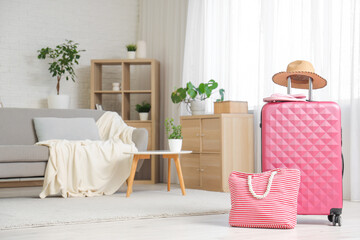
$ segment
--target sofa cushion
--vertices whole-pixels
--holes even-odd
[[[27,162],[5,163],[1,163],[0,161],[0,179],[3,178],[10,178],[31,177],[43,177],[45,173],[46,164],[48,163],[44,162]]]
[[[55,139],[78,140],[92,140],[97,141],[101,140],[100,137],[98,128],[93,118],[51,118],[34,118],[34,124],[36,132],[37,137],[39,141],[43,141]]]
[[[35,130],[33,124],[33,119],[36,117],[57,117],[66,118],[87,117],[91,117],[96,121],[103,115],[104,111],[85,109],[41,109],[19,108],[0,108],[0,145],[34,145],[37,141]]]
[[[133,141],[135,145],[139,152],[140,151],[145,151],[147,150],[148,140],[148,131],[144,128],[138,128],[134,130],[132,136],[132,141]]]
[[[49,152],[48,147],[44,146],[30,145],[0,145],[0,163],[3,162],[47,162],[49,157]]]

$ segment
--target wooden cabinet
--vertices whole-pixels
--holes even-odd
[[[107,97],[114,97],[118,100],[116,104],[117,109],[107,109],[105,110],[117,111],[128,125],[137,128],[147,128],[149,136],[148,150],[159,150],[159,126],[160,116],[159,112],[160,100],[160,65],[158,61],[154,59],[95,59],[91,61],[91,81],[90,108],[95,109],[96,104],[105,105]],[[157,156],[152,156],[151,161],[145,160],[139,172],[136,173],[135,177],[136,183],[155,183],[159,181],[159,160]],[[146,121],[141,121],[131,116],[135,109],[135,104],[142,102],[136,99],[143,96],[147,96],[151,105],[150,120]],[[117,91],[113,91],[111,87],[103,82],[103,68],[114,67],[121,72],[116,79],[120,78],[121,85],[121,89]],[[135,73],[138,65],[149,69],[147,76],[138,79],[130,74]],[[141,86],[133,86],[134,80],[140,80]]]
[[[215,191],[229,191],[228,184],[228,177],[232,171],[254,172],[253,114],[216,114],[214,115],[182,116],[181,120],[183,139],[183,150],[193,150],[192,154],[181,156],[181,163],[186,188],[191,188]]]

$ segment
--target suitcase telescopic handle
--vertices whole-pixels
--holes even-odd
[[[313,80],[310,76],[309,79],[309,92],[308,96],[309,94],[308,98],[310,98],[307,100],[312,101],[312,96],[313,84]],[[291,78],[290,75],[287,79],[287,94],[291,94]]]

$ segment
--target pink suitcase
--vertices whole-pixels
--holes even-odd
[[[337,222],[341,227],[342,199],[342,179],[343,169],[341,133],[341,113],[338,104],[333,102],[317,102],[307,101],[305,102],[278,102],[268,103],[263,107],[260,126],[262,127],[262,171],[268,171],[275,168],[298,168],[301,172],[301,181],[298,199],[298,209],[297,211],[299,215],[328,215],[328,218],[335,226]],[[309,97],[310,99],[312,90],[310,85]]]

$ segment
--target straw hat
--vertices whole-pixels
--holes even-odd
[[[309,78],[313,78],[313,89],[317,89],[325,87],[327,85],[327,81],[323,78],[315,73],[314,67],[310,62],[302,60],[297,60],[288,64],[286,72],[280,72],[275,74],[272,78],[274,83],[287,87],[287,77],[291,77],[291,88],[308,89],[309,87]]]

